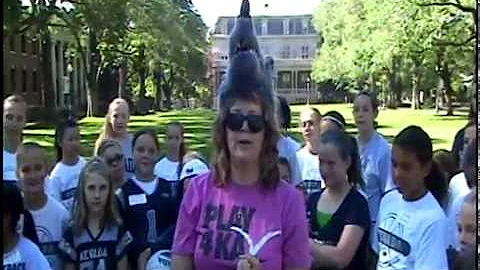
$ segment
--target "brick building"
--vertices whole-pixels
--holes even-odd
[[[51,41],[51,55],[49,56],[51,61],[52,89],[45,89],[44,78],[44,74],[41,67],[41,57],[40,42],[39,38],[28,33],[14,36],[4,36],[3,43],[3,54],[4,58],[3,67],[3,74],[4,78],[3,87],[3,98],[14,93],[22,95],[27,101],[29,110],[36,108],[43,108],[45,105],[46,91],[53,91],[55,109],[64,108],[69,107],[69,94],[71,99],[71,108],[77,112],[85,108],[86,100],[85,86],[86,74],[85,69],[79,58],[74,58],[70,59],[67,54],[68,38],[53,35]]]

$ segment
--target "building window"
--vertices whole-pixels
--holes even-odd
[[[302,88],[306,89],[307,87],[307,82],[310,75],[310,71],[299,71],[297,74],[297,88]]]
[[[296,18],[294,19],[290,19],[289,22],[289,34],[292,35],[298,35],[302,34],[303,25],[302,24],[302,19]]]
[[[308,45],[305,45],[301,47],[301,58],[304,59],[308,59],[309,57],[309,50]]]
[[[28,77],[27,76],[27,71],[25,67],[22,71],[21,81],[22,85],[22,92],[25,93],[27,92],[27,81]]]
[[[284,45],[282,48],[281,54],[281,58],[286,59],[290,58],[290,46],[288,45]]]
[[[15,52],[15,36],[11,35],[9,37],[9,48],[10,52]]]
[[[27,52],[26,47],[26,36],[27,35],[23,34],[21,36],[21,51],[22,53],[26,53]]]
[[[275,19],[271,18],[273,19],[269,19],[267,23],[268,30],[268,34],[271,35],[283,35],[283,19]]]
[[[292,86],[292,73],[289,71],[279,71],[278,74],[278,80],[277,85],[278,83],[278,88],[283,88],[290,89]]]
[[[255,31],[257,35],[261,35],[263,34],[262,31],[262,20],[260,19],[254,19],[254,25]]]
[[[39,88],[38,87],[38,83],[37,72],[38,71],[34,70],[33,69],[32,76],[33,92],[38,92]]]
[[[38,47],[39,43],[38,42],[38,38],[36,37],[35,36],[32,40],[32,55],[37,55],[39,49]]]
[[[14,93],[16,92],[16,71],[15,67],[11,67],[10,74],[10,80],[11,86],[10,84],[11,90],[11,92]]]

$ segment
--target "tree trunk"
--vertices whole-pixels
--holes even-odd
[[[48,29],[43,29],[40,33],[41,37],[40,38],[42,44],[41,49],[42,56],[40,59],[42,70],[41,70],[43,77],[43,84],[42,88],[44,93],[45,104],[46,114],[45,116],[47,121],[52,120],[53,118],[56,105],[55,95],[53,85],[52,71],[51,54],[52,47],[51,44],[51,37]]]
[[[88,64],[89,68],[87,71],[87,116],[101,116],[100,108],[99,104],[100,102],[98,98],[98,81],[100,70],[100,53],[97,47],[98,43],[97,37],[95,31],[91,28],[89,28],[89,56],[90,60]]]
[[[155,109],[157,110],[161,110],[162,108],[162,83],[163,75],[161,69],[157,69],[154,73],[156,89],[155,98]]]
[[[420,109],[419,91],[418,90],[420,83],[422,75],[420,61],[418,61],[414,60],[414,65],[412,87],[412,97],[411,108],[414,110]]]
[[[174,69],[171,65],[169,72],[169,79],[163,85],[163,91],[165,96],[166,102],[165,107],[170,110],[172,105],[172,93],[174,77]]]
[[[145,48],[143,44],[140,48],[139,53],[139,61],[140,65],[139,72],[139,82],[140,86],[139,97],[139,101],[143,100],[145,98],[146,90],[145,82],[146,78],[146,72],[145,53]]]
[[[453,89],[451,83],[451,75],[452,75],[448,66],[448,64],[445,64],[442,74],[442,79],[444,83],[445,90],[445,94],[447,110],[447,116],[453,116],[453,106],[452,101]]]

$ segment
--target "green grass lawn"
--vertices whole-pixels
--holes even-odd
[[[455,112],[456,116],[448,117],[435,114],[435,110],[427,110],[415,111],[408,109],[398,109],[396,110],[381,110],[377,119],[379,126],[378,130],[390,140],[402,129],[410,124],[419,125],[427,131],[433,140],[434,149],[444,148],[450,150],[456,132],[466,124],[466,112]],[[132,133],[140,129],[148,127],[156,130],[161,143],[164,142],[166,124],[173,121],[178,121],[184,124],[186,133],[185,137],[190,150],[198,151],[208,158],[211,151],[212,125],[215,114],[213,110],[199,109],[193,110],[180,110],[164,113],[158,113],[146,116],[132,116],[130,121],[129,128]],[[29,123],[24,133],[25,141],[34,141],[48,148],[50,160],[54,161],[55,153],[53,148],[54,136],[54,127],[40,124]],[[101,129],[104,118],[85,118],[80,121],[82,138],[82,155],[91,157],[95,141]],[[336,110],[344,116],[347,122],[349,132],[355,133],[353,122],[351,104],[333,104],[325,105],[314,105],[322,114],[330,110]],[[291,133],[295,138],[302,140],[299,124],[299,113],[305,105],[291,106],[293,116]]]

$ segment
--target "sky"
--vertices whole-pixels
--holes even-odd
[[[313,14],[315,8],[316,8],[321,0],[250,0],[250,5],[251,15],[255,16],[260,15],[290,15]],[[204,21],[209,28],[213,28],[219,16],[236,16],[240,13],[241,0],[192,0],[194,6],[198,11]],[[269,4],[266,9],[265,4]]]

